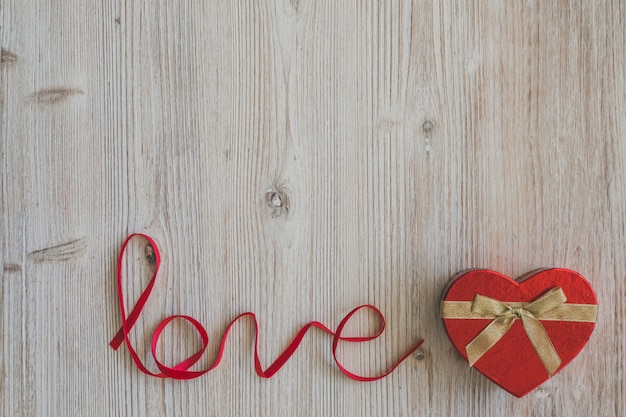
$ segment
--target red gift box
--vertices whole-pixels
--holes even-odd
[[[472,270],[459,273],[451,281],[444,292],[441,307],[441,314],[447,334],[455,347],[471,365],[494,382],[515,396],[522,397],[556,374],[577,356],[587,342],[595,326],[597,311],[596,295],[588,281],[578,273],[567,269],[553,268],[533,272],[516,281],[496,272],[488,270]]]

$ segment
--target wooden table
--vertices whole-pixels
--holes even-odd
[[[0,408],[5,416],[131,415],[136,416],[301,416],[625,416],[626,138],[626,4],[621,0],[573,1],[275,1],[81,1],[3,0],[0,6],[0,118],[2,314],[0,364]],[[598,292],[598,324],[586,348],[565,370],[524,398],[516,399],[467,366],[448,341],[437,313],[440,293],[452,275],[465,268],[484,267],[517,277],[539,267],[571,268],[586,276]],[[133,231],[151,234],[161,247],[163,263],[154,292],[131,337],[141,357],[156,371],[149,354],[150,336],[160,320],[171,314],[189,314],[204,324],[212,340],[198,370],[212,364],[224,328],[238,314],[250,310],[258,315],[260,362],[268,367],[304,323],[315,319],[333,327],[358,304],[373,303],[387,316],[387,332],[373,343],[339,346],[341,361],[350,370],[369,375],[383,371],[417,339],[426,339],[422,349],[379,382],[359,383],[344,376],[332,362],[331,336],[313,330],[281,371],[269,381],[256,376],[251,355],[255,329],[250,318],[234,325],[221,365],[207,375],[189,382],[151,378],[137,371],[126,348],[115,352],[107,344],[121,324],[115,282],[116,259],[124,238]],[[138,238],[124,262],[127,303],[132,304],[149,281],[153,258]],[[161,360],[171,364],[191,354],[200,344],[194,330],[179,321],[167,329],[158,349]],[[377,327],[375,317],[363,314],[346,331],[362,334]]]

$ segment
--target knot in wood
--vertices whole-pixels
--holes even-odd
[[[284,187],[279,186],[274,188],[274,186],[269,188],[265,195],[265,200],[266,204],[271,210],[271,216],[275,218],[281,217],[285,217],[288,215],[290,207],[290,202],[289,195]]]

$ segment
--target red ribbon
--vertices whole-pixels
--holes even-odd
[[[154,373],[148,370],[137,354],[130,341],[128,335],[135,324],[153,289],[160,264],[160,255],[157,245],[151,237],[143,234],[132,234],[125,241],[120,252],[117,267],[117,277],[118,297],[122,321],[122,326],[114,338],[110,341],[110,346],[115,350],[125,343],[137,367],[145,374],[161,378],[170,378],[184,380],[196,378],[214,369],[220,362],[224,352],[226,337],[233,326],[239,319],[249,316],[254,320],[255,328],[254,361],[256,373],[262,378],[270,378],[283,366],[294,353],[309,329],[315,327],[333,336],[332,347],[333,357],[339,369],[347,376],[352,379],[365,382],[378,380],[390,374],[398,365],[412,354],[424,341],[420,340],[412,347],[387,371],[380,375],[370,377],[357,375],[349,371],[339,362],[336,352],[339,341],[352,342],[364,342],[373,340],[380,336],[384,330],[385,324],[384,316],[377,308],[371,305],[361,305],[352,310],[343,318],[334,332],[320,322],[314,321],[308,323],[300,329],[293,340],[279,356],[267,369],[263,370],[258,355],[258,324],[255,314],[251,312],[245,312],[236,317],[228,326],[221,340],[218,356],[215,361],[208,369],[197,371],[188,369],[198,362],[208,345],[209,339],[206,329],[195,319],[186,315],[176,315],[165,318],[156,328],[152,337],[151,351],[154,359],[161,373]],[[152,278],[128,316],[125,308],[122,285],[122,263],[127,246],[132,238],[138,236],[142,237],[148,240],[154,251],[155,261],[155,269]],[[186,320],[196,329],[202,339],[202,347],[194,354],[172,367],[166,365],[157,358],[156,352],[160,335],[170,322],[177,319]],[[381,325],[379,330],[374,336],[352,337],[341,336],[343,330],[350,318],[361,309],[367,309],[372,311],[381,319]]]

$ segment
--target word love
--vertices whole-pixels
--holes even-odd
[[[361,376],[351,372],[341,365],[337,357],[337,348],[340,341],[347,342],[366,342],[375,339],[381,335],[384,330],[385,324],[384,316],[377,308],[371,305],[361,305],[349,312],[341,321],[334,331],[317,321],[309,322],[299,330],[294,339],[272,364],[266,369],[262,368],[258,353],[258,324],[255,315],[249,311],[236,317],[228,326],[221,341],[218,356],[214,363],[207,370],[190,370],[201,358],[209,343],[209,338],[206,330],[195,318],[185,315],[175,315],[166,318],[157,326],[152,336],[151,351],[156,364],[161,372],[156,374],[148,370],[137,354],[130,341],[128,335],[137,321],[154,287],[160,264],[160,255],[157,245],[151,237],[143,234],[132,234],[125,241],[120,252],[117,267],[117,278],[118,296],[122,325],[115,337],[110,342],[111,347],[116,350],[124,343],[128,349],[134,362],[140,371],[148,375],[161,378],[170,378],[184,380],[196,378],[203,375],[217,367],[223,355],[226,338],[233,325],[240,319],[248,316],[253,319],[255,327],[254,362],[256,373],[263,378],[270,378],[281,369],[294,353],[309,329],[317,328],[332,336],[332,355],[339,369],[347,376],[352,379],[365,382],[378,380],[390,374],[403,361],[408,357],[422,344],[423,340],[419,341],[412,347],[385,373],[375,376]],[[138,299],[136,304],[127,316],[124,301],[122,279],[122,265],[126,249],[129,243],[134,237],[141,237],[147,240],[153,248],[155,259],[155,268],[154,273],[148,285]],[[178,319],[189,322],[197,331],[202,341],[202,346],[197,352],[174,366],[169,366],[158,360],[156,352],[160,337],[168,324]],[[353,315],[362,309],[371,310],[380,318],[381,324],[379,331],[375,335],[356,337],[342,336],[343,329]]]

